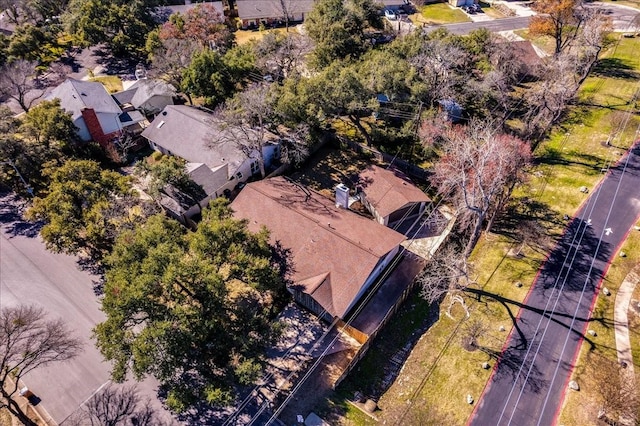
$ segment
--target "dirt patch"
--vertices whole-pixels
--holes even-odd
[[[11,426],[13,425],[13,421],[12,417],[9,412],[5,409],[0,409],[0,426]]]
[[[364,155],[331,147],[323,147],[305,164],[301,170],[296,172],[291,175],[293,179],[319,192],[328,197],[332,197],[333,188],[337,185],[341,183],[351,187],[357,182],[359,173],[374,162],[375,160]]]

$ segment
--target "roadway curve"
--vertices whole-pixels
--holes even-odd
[[[77,258],[47,251],[38,234],[39,228],[20,219],[20,200],[0,188],[0,307],[5,307],[26,304],[43,307],[52,318],[62,318],[73,332],[84,344],[82,353],[75,359],[62,363],[55,363],[28,373],[24,378],[24,383],[42,400],[41,404],[56,423],[61,423],[75,412],[83,402],[92,396],[109,381],[110,364],[104,362],[91,337],[93,327],[105,318],[92,288],[99,277],[78,268]],[[164,410],[156,396],[157,382],[150,377],[137,385],[141,399],[149,398],[160,417],[168,423],[172,420],[169,413]]]
[[[555,423],[581,342],[597,339],[585,333],[600,284],[612,259],[640,214],[640,147],[636,146],[612,169],[583,205],[542,267],[525,301],[490,380],[469,421],[470,425],[550,425]]]

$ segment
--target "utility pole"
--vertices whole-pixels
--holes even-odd
[[[25,188],[27,192],[30,196],[33,196],[33,188],[29,185],[28,184],[19,171],[13,161],[9,160],[8,161],[4,161],[0,162],[0,164],[6,164],[12,167],[25,187]]]

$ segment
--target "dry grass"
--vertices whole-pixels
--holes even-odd
[[[273,29],[266,29],[261,31],[257,30],[239,30],[234,33],[235,34],[236,44],[240,45],[254,41],[258,41],[262,39],[265,35],[271,32],[281,33],[285,33],[287,32],[286,28],[277,28]],[[289,27],[289,33],[297,33],[297,28],[297,26]]]
[[[358,174],[372,162],[369,157],[355,153],[349,150],[344,150],[328,147],[323,147],[307,162],[301,170],[293,174],[292,177],[307,186],[329,197],[333,197],[333,189],[338,184],[342,183],[352,186],[356,179]]]
[[[459,9],[451,7],[448,3],[435,3],[420,7],[418,13],[409,16],[409,19],[417,25],[431,25],[465,22],[470,22],[471,20],[466,14]]]
[[[12,418],[10,414],[6,408],[2,408],[4,409],[0,409],[0,426],[12,426],[13,424]]]
[[[100,76],[89,79],[90,81],[101,82],[106,88],[109,93],[114,93],[119,92],[123,90],[122,80],[116,76]]]

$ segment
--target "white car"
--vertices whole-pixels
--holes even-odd
[[[390,9],[385,9],[384,12],[385,17],[390,20],[396,20],[397,18],[396,12]]]

